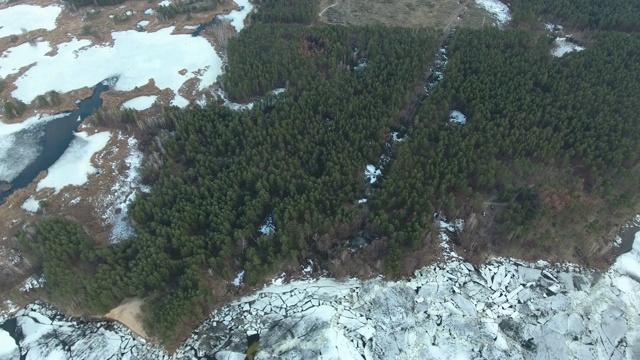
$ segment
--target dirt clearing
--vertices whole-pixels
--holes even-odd
[[[105,317],[119,322],[126,326],[136,334],[146,339],[150,339],[144,330],[141,319],[141,307],[143,303],[143,300],[138,298],[126,299],[120,306],[111,310]]]
[[[444,28],[451,25],[476,28],[486,25],[492,25],[494,22],[490,15],[485,11],[476,7],[475,3],[471,0],[322,0],[319,7],[320,11],[319,16],[320,20],[329,24],[358,25],[380,24],[390,26],[415,27],[427,27]]]

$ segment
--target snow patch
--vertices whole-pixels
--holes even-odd
[[[148,109],[153,105],[157,98],[154,94],[153,96],[142,96],[131,99],[122,104],[121,108],[128,108],[136,110],[141,111]]]
[[[240,10],[236,10],[230,11],[232,12],[227,15],[222,16],[219,18],[230,21],[230,24],[235,28],[238,33],[244,28],[244,22],[247,15],[253,10],[253,5],[247,0],[233,0],[240,8]]]
[[[147,20],[143,20],[139,22],[138,21],[137,26],[138,26],[143,28],[147,26],[147,25],[151,22]]]
[[[160,6],[167,6],[171,5],[172,1],[170,0],[164,0],[160,2],[157,4]]]
[[[89,174],[95,173],[96,169],[91,165],[91,159],[95,153],[103,149],[109,141],[111,137],[111,132],[102,132],[91,135],[85,132],[79,132],[74,134],[75,138],[63,154],[48,170],[46,177],[39,182],[36,189],[38,191],[44,188],[53,188],[57,194],[62,188],[70,185],[75,186],[80,186],[87,182]]]
[[[457,110],[453,110],[450,114],[450,121],[461,125],[465,125],[467,121],[467,119],[465,115],[461,112]]]
[[[176,95],[182,85],[189,79],[196,78],[200,79],[199,90],[204,89],[213,84],[222,72],[222,61],[214,49],[207,40],[201,37],[193,37],[189,34],[172,34],[174,26],[152,32],[141,32],[133,30],[111,33],[114,40],[113,46],[106,44],[92,46],[89,40],[72,39],[68,42],[59,44],[57,54],[51,57],[47,56],[35,57],[27,61],[38,62],[14,82],[17,88],[11,93],[14,98],[30,103],[38,95],[54,90],[64,93],[85,87],[91,87],[106,78],[119,77],[113,89],[120,91],[129,91],[146,84],[152,77],[159,89],[170,88]],[[183,69],[188,70],[183,76],[179,72]]]
[[[245,270],[243,270],[238,273],[236,278],[232,282],[234,286],[238,287],[243,284],[244,277],[245,273]]]
[[[265,235],[269,235],[273,233],[276,229],[273,217],[271,214],[260,227],[259,231],[263,234]]]
[[[366,166],[365,172],[365,176],[368,180],[369,178],[369,183],[372,184],[376,182],[377,180],[382,174],[381,170],[376,168],[374,165],[370,164]]]
[[[400,137],[398,132],[393,132],[391,133],[392,137],[392,140],[397,143],[400,142],[402,142],[406,140],[406,136],[402,137]]]
[[[151,8],[149,8],[144,11],[144,15],[146,15],[150,16],[155,14],[155,10]]]
[[[138,141],[133,136],[127,139],[129,154],[124,160],[127,167],[126,171],[118,176],[110,191],[109,195],[101,200],[106,210],[102,218],[108,223],[112,225],[110,240],[113,242],[118,242],[133,235],[134,231],[129,222],[127,216],[129,204],[134,200],[137,195],[138,191],[149,192],[149,188],[140,184],[141,179],[140,172],[143,162],[143,155],[138,149]]]
[[[511,19],[511,14],[508,6],[501,2],[497,0],[475,0],[476,4],[481,8],[485,10],[491,14],[497,21],[498,25],[501,27],[509,23]]]
[[[12,35],[19,35],[23,33],[23,28],[27,32],[39,29],[50,31],[56,28],[56,21],[62,10],[60,6],[56,5],[50,5],[45,7],[21,4],[12,6],[0,10],[0,38],[6,37]]]
[[[46,280],[43,275],[38,276],[32,275],[24,281],[23,285],[21,286],[20,291],[24,292],[28,292],[34,289],[41,288],[45,285],[46,281]]]
[[[566,40],[568,38],[564,37],[562,38],[556,38],[555,41],[554,47],[552,51],[552,55],[556,57],[561,57],[568,53],[575,51],[577,52],[585,50],[585,48]]]
[[[28,197],[21,206],[21,208],[28,212],[32,213],[36,213],[40,208],[40,201],[33,198],[33,196]]]
[[[223,100],[223,104],[224,106],[236,111],[249,110],[253,109],[254,103],[243,104],[235,103],[229,100],[227,96],[226,92],[221,89],[216,89],[215,94]]]

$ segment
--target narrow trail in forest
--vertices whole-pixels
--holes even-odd
[[[328,6],[321,11],[318,15],[318,17],[322,17],[322,14],[327,10],[330,8],[335,6],[338,5],[339,1],[338,0],[333,4]]]

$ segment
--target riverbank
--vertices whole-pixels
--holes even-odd
[[[102,322],[87,322],[64,318],[54,310],[35,304],[18,313],[13,319],[23,335],[16,337],[17,332],[0,332],[0,336],[17,338],[15,346],[3,342],[4,349],[42,358],[52,354],[68,358],[79,356],[91,343],[90,357],[151,357],[166,359],[243,358],[248,351],[248,337],[258,337],[258,355],[263,357],[334,358],[354,359],[399,358],[576,358],[585,359],[608,358],[618,359],[635,358],[640,354],[634,345],[640,334],[638,325],[640,285],[620,262],[604,273],[569,264],[529,263],[514,259],[497,258],[476,268],[448,250],[446,261],[419,270],[410,278],[398,281],[388,281],[381,277],[371,280],[314,278],[313,271],[302,272],[306,277],[286,284],[279,277],[255,293],[218,309],[171,355],[131,334],[130,330]],[[640,241],[636,233],[634,250],[627,259],[639,265]],[[443,236],[443,246],[449,242]],[[64,342],[74,344],[65,348]]]

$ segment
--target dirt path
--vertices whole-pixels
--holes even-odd
[[[335,6],[338,5],[339,1],[336,1],[335,3],[324,8],[318,15],[318,17],[322,17],[322,14],[327,10],[330,8]]]
[[[105,317],[120,322],[138,335],[146,339],[150,339],[146,333],[142,325],[141,318],[141,305],[143,304],[143,300],[138,298],[126,299],[121,305],[120,305],[109,312]]]

